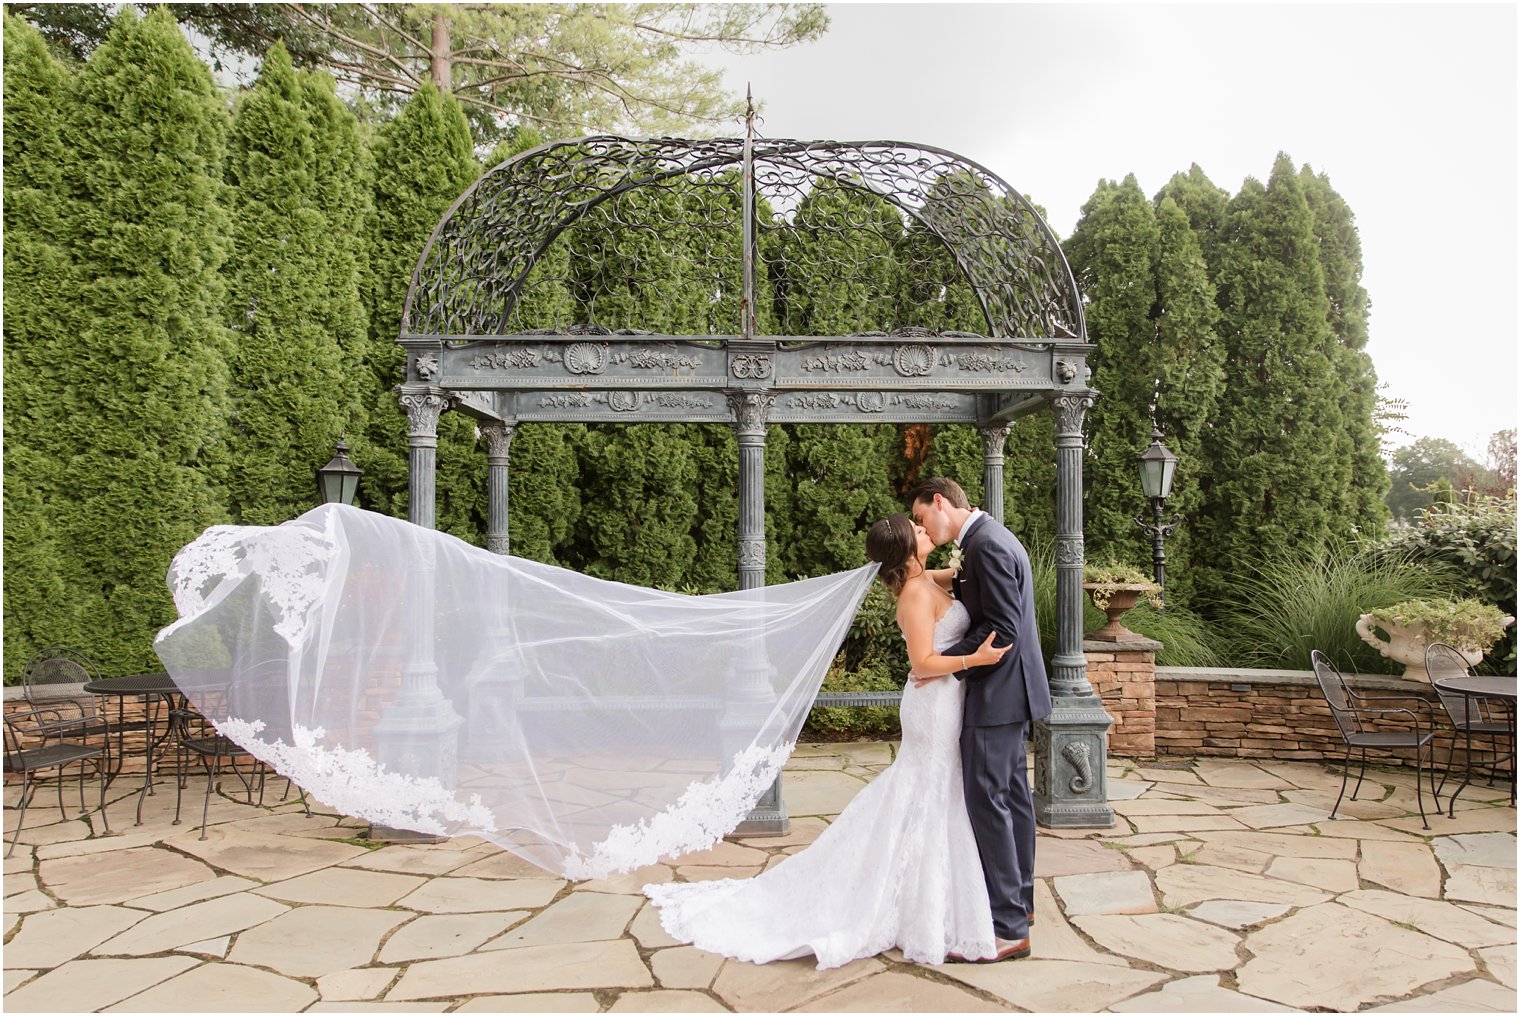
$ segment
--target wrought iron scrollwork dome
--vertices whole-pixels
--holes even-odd
[[[784,338],[858,333],[862,319],[899,334],[914,328],[952,337],[956,327],[1007,341],[1086,340],[1081,299],[1057,239],[1032,205],[999,177],[974,162],[936,148],[886,141],[838,143],[755,138],[752,142],[753,220],[745,224],[745,140],[593,137],[543,145],[490,169],[454,203],[433,232],[415,268],[402,317],[401,337],[433,337],[451,343],[545,331],[596,334],[629,329],[697,337],[747,334],[746,309],[755,334]],[[832,317],[807,291],[821,276],[838,280],[830,299],[851,305]],[[741,280],[746,252],[754,259],[756,308],[745,308]],[[886,261],[898,284],[897,296],[881,295]],[[864,287],[858,299],[847,292],[850,285]]]

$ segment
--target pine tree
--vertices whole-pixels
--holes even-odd
[[[1345,501],[1339,507],[1360,531],[1380,531],[1388,516],[1386,501],[1389,485],[1386,465],[1382,459],[1376,421],[1378,379],[1371,358],[1367,353],[1369,297],[1361,283],[1362,261],[1359,237],[1351,210],[1324,174],[1315,174],[1307,164],[1300,170],[1300,182],[1314,216],[1329,307],[1329,322],[1338,344],[1335,351],[1337,388],[1346,424],[1338,435],[1337,452],[1351,463],[1351,478]]]
[[[227,178],[230,186],[233,249],[224,274],[229,280],[229,324],[239,335],[232,365],[234,422],[229,437],[228,499],[234,517],[244,524],[273,525],[300,514],[317,500],[312,471],[325,460],[339,434],[356,416],[356,391],[346,354],[356,350],[363,332],[352,231],[362,224],[352,186],[345,195],[321,174],[339,172],[335,155],[344,148],[351,158],[358,146],[344,144],[342,118],[312,123],[313,104],[321,100],[314,84],[300,81],[281,45],[269,52],[256,86],[239,102],[229,146]],[[363,164],[340,171],[351,178]]]
[[[82,647],[114,669],[152,668],[151,635],[176,615],[163,581],[172,552],[226,515],[223,489],[230,334],[222,323],[226,295],[218,273],[228,249],[221,168],[229,117],[204,64],[197,58],[167,10],[158,8],[141,20],[130,7],[116,18],[110,35],[79,74],[64,137],[78,156],[65,162],[64,186],[75,196],[67,229],[83,283],[67,295],[78,304],[82,323],[54,377],[54,420],[72,452],[60,470],[60,490],[71,494],[52,503],[58,547],[68,549],[60,573],[89,625],[76,633]]]
[[[379,133],[372,147],[375,163],[374,208],[369,245],[369,274],[364,295],[369,314],[369,336],[364,359],[369,369],[364,400],[369,419],[363,437],[353,441],[355,462],[366,472],[359,495],[365,507],[404,518],[408,501],[407,423],[393,389],[404,380],[406,356],[397,341],[405,297],[415,265],[428,237],[450,205],[479,175],[467,124],[455,101],[426,84]],[[438,424],[436,528],[478,544],[484,541],[486,466],[476,440],[476,422],[460,412],[444,412]]]
[[[1082,209],[1082,217],[1065,249],[1088,302],[1086,313],[1089,337],[1097,348],[1088,360],[1099,397],[1085,419],[1089,448],[1084,464],[1084,527],[1089,558],[1112,557],[1137,564],[1143,550],[1132,516],[1143,503],[1136,478],[1136,461],[1150,441],[1150,418],[1160,368],[1156,332],[1156,265],[1159,255],[1160,232],[1152,207],[1132,174],[1119,184],[1104,180]]]
[[[1266,186],[1249,178],[1230,204],[1220,248],[1219,293],[1222,310],[1222,341],[1227,352],[1225,389],[1210,434],[1203,501],[1194,535],[1209,556],[1197,566],[1197,588],[1204,603],[1220,598],[1229,590],[1231,571],[1247,568],[1253,559],[1350,530],[1350,522],[1337,510],[1350,477],[1350,463],[1336,454],[1336,440],[1344,422],[1335,394],[1334,336],[1331,330],[1314,218],[1291,160],[1280,154]]]
[[[15,681],[35,648],[76,638],[81,620],[63,584],[50,504],[63,497],[58,465],[69,450],[55,418],[53,392],[59,357],[66,356],[72,336],[78,334],[77,304],[68,298],[81,285],[65,234],[69,200],[62,175],[72,154],[59,134],[69,103],[67,71],[50,55],[41,36],[24,21],[4,15],[4,344],[4,639],[5,677]]]

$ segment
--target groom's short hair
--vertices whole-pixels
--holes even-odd
[[[938,494],[954,507],[969,510],[970,506],[969,501],[964,491],[958,483],[946,477],[935,477],[923,481],[913,488],[909,504],[910,508],[921,502],[932,502],[934,495]]]

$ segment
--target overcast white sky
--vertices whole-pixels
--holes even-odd
[[[1233,194],[1248,175],[1264,180],[1279,149],[1325,173],[1356,214],[1372,306],[1370,352],[1390,395],[1408,400],[1410,434],[1446,437],[1479,454],[1495,430],[1516,426],[1517,26],[1515,5],[1292,5],[830,4],[832,26],[821,41],[780,52],[708,58],[725,70],[725,85],[741,94],[747,81],[764,107],[762,133],[772,137],[903,140],[933,144],[984,164],[1046,209],[1058,234],[1068,237],[1098,180],[1134,173],[1148,195],[1196,161],[1215,183]]]

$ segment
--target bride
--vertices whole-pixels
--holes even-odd
[[[864,789],[810,847],[754,878],[648,885],[643,890],[659,909],[662,925],[676,939],[728,957],[760,963],[813,955],[822,970],[898,947],[909,961],[937,965],[949,955],[972,960],[995,957],[994,929],[978,851],[964,804],[959,746],[964,688],[962,682],[936,680],[964,669],[998,662],[1008,649],[992,647],[995,632],[967,657],[940,655],[939,650],[959,640],[970,625],[965,607],[949,595],[952,570],[926,570],[925,561],[934,544],[924,529],[903,513],[875,523],[866,537],[867,555],[880,565],[879,578],[897,598],[897,618],[917,682],[908,681],[900,706],[902,742],[895,762]]]

